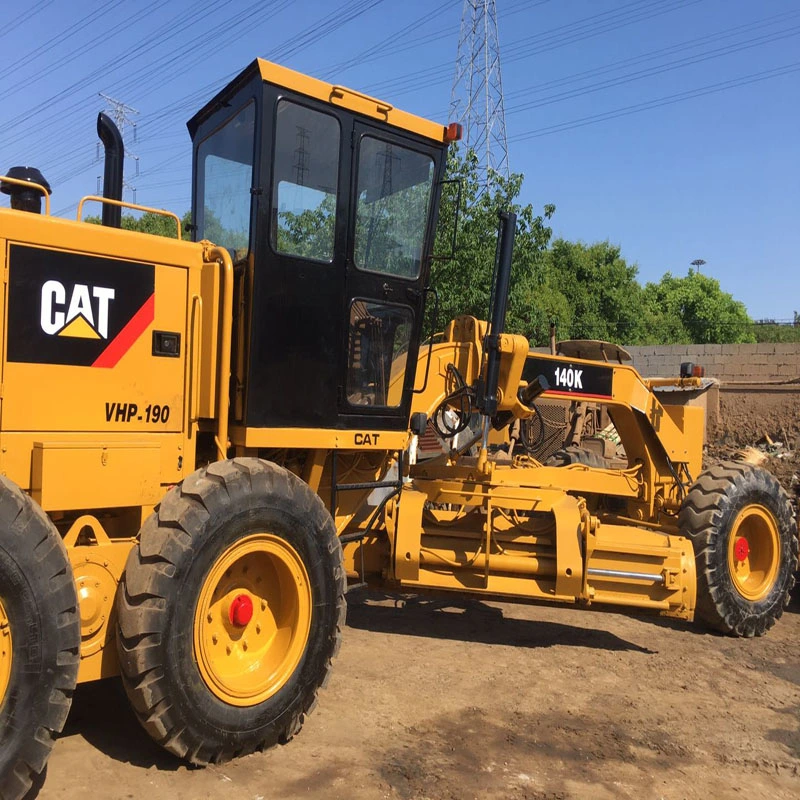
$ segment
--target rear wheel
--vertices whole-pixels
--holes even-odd
[[[272,464],[251,457],[216,463],[193,474],[168,494],[142,528],[140,543],[130,554],[118,599],[118,645],[123,682],[142,725],[154,739],[175,754],[196,763],[217,762],[288,740],[299,730],[329,672],[332,659],[338,649],[345,610],[345,582],[340,543],[331,518],[320,499],[298,477]]]
[[[789,600],[798,558],[798,542],[794,508],[778,481],[766,470],[739,463],[729,462],[717,465],[702,474],[685,499],[679,518],[681,531],[691,538],[695,550],[698,581],[697,614],[704,622],[720,631],[740,636],[763,635],[782,614]]]
[[[61,731],[66,720],[76,682],[79,662],[80,632],[76,593],[68,557],[60,536],[45,513],[29,497],[5,478],[0,477],[0,799],[20,798],[29,790],[34,776],[43,771],[54,743],[54,734]]]

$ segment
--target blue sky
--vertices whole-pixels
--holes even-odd
[[[525,175],[522,200],[538,207],[555,202],[554,233],[572,240],[608,240],[621,246],[624,258],[639,266],[641,281],[658,280],[665,271],[683,276],[694,258],[707,261],[701,270],[719,279],[723,288],[744,302],[753,318],[790,319],[800,300],[800,0],[497,0],[510,166]],[[185,123],[198,108],[257,55],[324,79],[370,93],[409,111],[447,122],[463,0],[144,0],[32,0],[26,5],[5,3],[0,15],[0,96],[4,123],[0,128],[0,171],[18,163],[38,166],[53,186],[53,211],[71,217],[81,196],[95,193],[102,165],[97,156],[95,117],[106,106],[101,91],[137,110],[136,142],[131,127],[125,130],[126,145],[139,164],[129,158],[126,172],[138,202],[183,213],[190,205],[191,147]]]

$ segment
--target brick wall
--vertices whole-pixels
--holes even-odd
[[[769,383],[800,378],[800,343],[776,343],[778,344],[700,345],[634,346],[626,348],[633,358],[633,364],[644,377],[667,376],[678,376],[681,362],[690,361],[705,367],[707,377],[717,377],[722,383],[747,381]]]

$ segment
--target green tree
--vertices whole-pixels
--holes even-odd
[[[650,326],[647,339],[661,343],[744,343],[756,341],[753,331],[753,324],[743,303],[734,299],[730,294],[722,290],[718,279],[690,270],[686,277],[675,277],[668,271],[658,283],[648,283],[643,290],[644,305],[650,316]]]
[[[152,212],[146,212],[138,217],[128,214],[123,214],[121,218],[121,225],[122,229],[172,238],[177,238],[177,226],[174,220],[170,217]],[[189,238],[189,227],[191,223],[191,212],[187,211],[181,220],[181,238]],[[84,221],[93,224],[102,224],[101,216],[87,216]]]
[[[521,333],[535,340],[546,338],[550,309],[563,305],[562,300],[543,285],[542,254],[553,232],[546,224],[556,210],[553,205],[545,205],[542,214],[537,214],[531,205],[521,205],[518,200],[524,177],[518,174],[505,178],[495,174],[491,190],[482,191],[478,179],[476,155],[470,150],[463,156],[453,147],[448,156],[448,178],[461,180],[460,204],[456,202],[457,193],[453,184],[446,185],[441,204],[435,253],[440,257],[450,252],[457,207],[459,215],[454,259],[434,259],[431,283],[440,293],[439,328],[459,314],[471,314],[483,319],[487,319],[495,259],[499,210],[517,213],[517,224],[506,327],[508,331]]]
[[[797,312],[795,312],[795,318],[793,322],[779,322],[775,320],[769,319],[756,320],[753,324],[753,333],[757,342],[781,343],[785,342],[787,343],[800,342],[800,325],[797,320]]]
[[[543,258],[544,283],[554,297],[560,295],[563,300],[560,307],[553,306],[550,317],[556,322],[558,338],[581,338],[609,340],[631,344],[640,343],[645,335],[645,316],[642,312],[642,289],[637,279],[637,265],[629,265],[621,255],[620,247],[606,241],[589,245],[557,238]]]
[[[333,255],[336,195],[332,193],[327,195],[316,208],[310,208],[298,213],[284,211],[279,213],[277,232],[277,247],[280,252],[320,260],[329,260]]]

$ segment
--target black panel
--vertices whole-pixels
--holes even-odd
[[[523,372],[523,380],[529,381],[541,374],[549,381],[550,391],[572,394],[577,397],[600,398],[610,398],[612,394],[613,368],[576,362],[572,363],[533,357],[528,357]]]
[[[180,356],[180,341],[181,337],[180,333],[176,332],[158,331],[153,331],[152,342],[152,356],[172,357],[176,358]]]
[[[9,362],[20,362],[92,366],[113,342],[117,352],[124,352],[144,329],[135,323],[120,335],[137,314],[142,325],[150,324],[144,315],[152,316],[152,310],[146,307],[154,292],[154,265],[11,244],[9,250],[8,341],[7,355]]]

